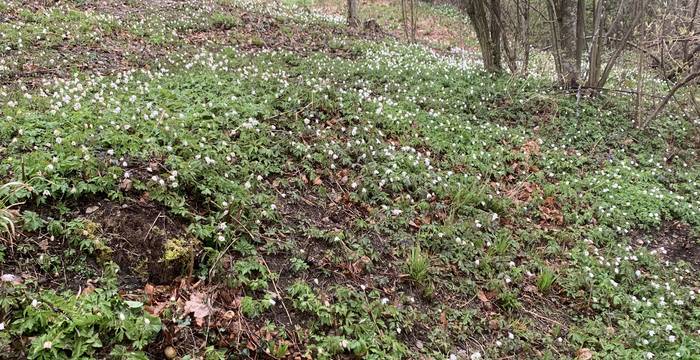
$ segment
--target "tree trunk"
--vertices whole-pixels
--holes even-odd
[[[560,81],[562,85],[572,88],[578,87],[579,75],[581,67],[581,60],[578,56],[577,47],[578,41],[577,36],[578,2],[575,0],[560,0],[557,22],[558,20],[561,39],[561,68]]]
[[[598,0],[594,2],[593,27],[593,33],[589,57],[587,86],[591,88],[595,88],[601,71],[601,53],[603,40],[602,37],[602,24],[605,8],[604,0]]]
[[[581,62],[586,44],[585,29],[585,0],[578,0],[577,3],[576,35],[576,57],[578,60],[579,67],[578,69],[579,75],[581,72]]]
[[[559,23],[557,19],[557,9],[553,0],[549,0],[548,6],[546,7],[548,12],[548,17],[547,22],[550,26],[551,43],[552,47],[556,73],[559,78],[561,78],[562,70],[562,56],[560,47],[561,43],[561,38],[560,34]]]
[[[630,38],[638,26],[645,10],[645,0],[638,0],[635,4],[635,13],[631,24],[625,24],[627,27],[618,47],[611,56],[597,81],[596,87],[601,88],[605,86],[612,68],[621,54]]]
[[[502,70],[501,66],[500,35],[500,27],[498,23],[495,19],[496,14],[500,14],[500,6],[499,0],[466,0],[464,3],[467,14],[470,19],[476,34],[483,60],[485,69],[490,72],[499,72]],[[494,5],[499,7],[496,13],[489,13],[494,9]]]
[[[523,51],[523,60],[521,68],[521,72],[523,75],[527,75],[529,66],[530,40],[530,27],[529,14],[530,0],[524,0],[523,9],[519,8],[519,12],[521,13],[522,22],[522,26],[519,28],[521,32],[520,44],[522,45]]]
[[[500,20],[501,9],[500,0],[491,0],[489,5],[490,9],[489,11],[491,19],[490,24],[490,41],[494,43],[492,56],[493,58],[492,62],[498,65],[496,70],[500,72],[501,62],[501,47],[499,46],[501,39],[501,18]]]
[[[360,25],[359,10],[359,0],[347,0],[348,16],[347,15],[348,26],[352,27],[356,27]]]

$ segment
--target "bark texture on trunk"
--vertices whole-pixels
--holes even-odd
[[[578,86],[581,64],[581,60],[578,56],[577,46],[578,42],[577,36],[578,2],[575,0],[560,0],[557,20],[559,25],[561,40],[560,38],[561,60],[561,67],[560,82],[564,85],[573,88]]]
[[[490,17],[490,41],[494,43],[492,53],[492,62],[498,66],[495,70],[499,71],[501,68],[501,48],[499,45],[501,41],[501,21],[500,17],[501,13],[501,9],[500,0],[491,0],[489,5],[491,10],[489,11]]]
[[[603,43],[603,36],[602,31],[603,21],[603,17],[605,10],[604,0],[594,1],[593,24],[593,33],[589,58],[587,86],[591,88],[595,88],[601,71],[601,54]]]
[[[497,18],[500,14],[500,0],[465,0],[463,4],[468,16],[472,23],[476,34],[483,60],[485,69],[490,72],[499,72],[502,70],[501,65],[501,50],[500,46],[501,40],[501,30],[499,22]]]
[[[347,0],[348,15],[347,17],[348,25],[351,27],[356,27],[360,25],[359,12],[359,0]]]

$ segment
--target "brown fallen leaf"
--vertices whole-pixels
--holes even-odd
[[[322,179],[319,177],[317,177],[313,180],[313,184],[317,186],[322,185],[323,183]]]
[[[540,146],[538,142],[534,140],[530,140],[525,143],[522,147],[522,152],[525,153],[528,158],[531,154],[536,155],[540,154]]]
[[[127,191],[131,190],[132,186],[132,180],[131,180],[127,178],[120,182],[119,188],[122,190]]]
[[[486,294],[481,290],[480,289],[477,293],[477,296],[487,310],[491,310],[493,306],[490,301]]]
[[[153,295],[155,293],[155,289],[154,285],[153,285],[149,283],[144,286],[144,291],[149,297]]]
[[[144,308],[147,312],[154,316],[159,317],[159,316],[168,304],[167,300],[162,302],[155,302],[155,304],[146,306]]]
[[[195,319],[196,324],[200,327],[204,325],[204,319],[209,315],[211,310],[209,306],[205,303],[206,301],[203,294],[198,292],[194,292],[190,295],[190,299],[185,303],[184,310],[186,314],[192,313]]]
[[[91,207],[87,207],[85,211],[86,214],[90,214],[93,213],[99,209],[99,206],[89,206]]]
[[[576,354],[576,360],[588,360],[592,359],[593,355],[593,353],[590,349],[586,348],[582,348],[578,350]]]
[[[489,301],[488,297],[486,295],[482,290],[480,290],[477,292],[477,296],[481,302],[482,301],[484,303],[488,303]]]

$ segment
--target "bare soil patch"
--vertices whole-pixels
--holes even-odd
[[[661,259],[676,262],[682,260],[689,264],[695,269],[700,269],[700,236],[694,233],[691,227],[687,224],[677,221],[665,221],[657,231],[651,232],[638,232],[633,234],[633,238],[637,243],[642,242],[651,250],[656,252]]]
[[[186,258],[169,261],[164,259],[166,242],[178,240],[190,241],[185,232],[186,227],[182,220],[168,216],[167,209],[157,205],[141,201],[133,201],[121,204],[104,200],[86,207],[83,211],[88,212],[87,218],[99,224],[109,247],[113,251],[110,258],[120,266],[120,278],[124,288],[142,288],[147,282],[158,285],[172,283],[178,276],[187,275],[189,268],[194,265],[194,258]]]

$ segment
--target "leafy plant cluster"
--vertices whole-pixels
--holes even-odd
[[[116,273],[118,269],[114,264],[106,267],[107,272],[101,281],[102,288],[86,288],[79,294],[38,289],[32,284],[14,284],[3,282],[0,288],[1,297],[0,306],[3,329],[0,333],[0,347],[3,351],[18,355],[23,354],[32,359],[66,359],[112,355],[126,359],[146,359],[143,350],[160,330],[160,319],[144,312],[142,303],[135,301],[128,301],[121,298],[116,287]],[[25,345],[12,342],[17,338],[28,338],[32,340]]]

